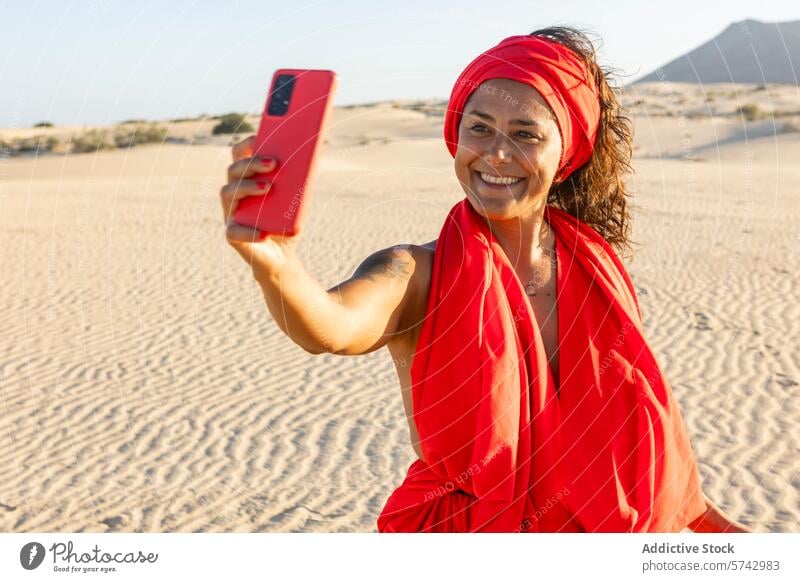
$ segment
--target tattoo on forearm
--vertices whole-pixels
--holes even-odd
[[[358,268],[352,278],[365,279],[373,281],[377,281],[380,276],[387,276],[402,280],[408,279],[411,274],[411,266],[410,261],[392,249],[387,249],[374,254],[367,258]]]

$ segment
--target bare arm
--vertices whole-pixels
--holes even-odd
[[[418,305],[415,272],[415,247],[403,245],[382,250],[369,256],[358,268],[351,278],[327,291],[305,269],[295,253],[296,238],[269,235],[236,223],[232,218],[239,201],[248,196],[269,195],[270,178],[257,178],[257,174],[270,174],[276,167],[276,160],[253,157],[253,136],[234,145],[232,152],[234,163],[228,167],[228,181],[220,191],[227,241],[251,267],[254,277],[261,287],[268,309],[282,331],[305,350],[314,353],[331,352],[346,355],[354,355],[377,350],[402,331],[408,305]]]
[[[413,276],[415,264],[414,252],[400,246],[381,250],[367,257],[356,270],[352,277],[326,291],[303,267],[292,252],[279,269],[259,269],[254,265],[254,276],[261,286],[268,308],[279,326],[293,341],[311,353],[329,352],[344,355],[369,353],[382,347],[402,329],[406,307],[416,300]]]

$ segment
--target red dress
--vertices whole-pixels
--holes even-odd
[[[626,270],[610,246],[595,230],[562,210],[547,206],[544,217],[556,234],[558,259],[557,286],[560,386],[558,395],[532,308],[517,275],[484,220],[465,198],[451,209],[438,239],[426,312],[411,370],[413,414],[425,460],[414,460],[403,483],[391,494],[378,518],[379,532],[678,532],[706,510],[699,475],[680,412],[669,385],[643,335],[638,300]]]

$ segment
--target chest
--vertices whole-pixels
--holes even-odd
[[[546,289],[538,290],[535,297],[528,296],[533,310],[539,329],[546,354],[557,390],[560,384],[560,375],[558,351],[559,344],[558,331],[557,300],[555,294],[555,280],[552,280],[553,290],[549,291]],[[548,292],[552,293],[546,296]]]
[[[559,265],[554,252],[552,259],[534,266],[529,270],[518,274],[527,293],[527,297],[535,317],[535,322],[538,327],[557,393],[560,385],[558,310],[558,271]]]

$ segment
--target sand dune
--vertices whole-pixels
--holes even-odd
[[[0,160],[0,239],[4,276],[0,282],[5,327],[0,342],[0,449],[0,531],[374,531],[376,515],[413,460],[395,370],[385,349],[363,357],[311,356],[289,341],[272,321],[246,264],[225,244],[217,195],[230,159],[227,137],[210,138],[208,121],[174,125],[169,134],[199,143],[155,145],[105,153]],[[634,239],[642,245],[629,267],[641,298],[648,336],[682,406],[708,495],[730,514],[758,531],[800,531],[800,326],[798,250],[798,134],[774,135],[736,119],[671,118],[637,111]],[[422,243],[435,238],[449,208],[463,196],[440,135],[441,119],[435,112],[391,103],[336,109],[300,251],[309,270],[327,287],[345,278],[371,251],[401,242]],[[691,133],[691,155],[685,155],[685,132]],[[20,130],[3,130],[0,137],[18,135]],[[668,98],[639,94],[656,103]]]

